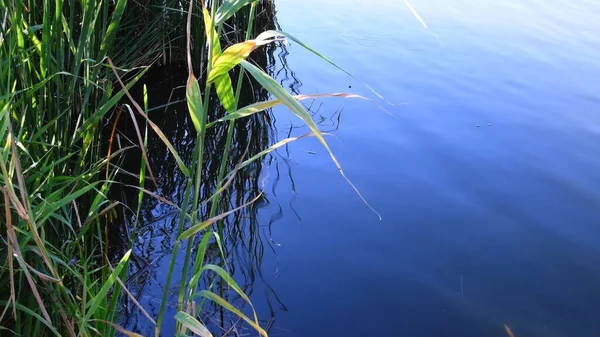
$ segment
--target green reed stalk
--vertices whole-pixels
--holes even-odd
[[[235,120],[233,119],[229,121],[228,125],[225,148],[224,149],[220,165],[217,183],[217,191],[221,189],[223,181],[225,175],[231,147],[235,122]],[[246,32],[246,40],[248,40],[252,37],[253,26],[256,7],[256,1],[251,4],[248,24]],[[245,72],[243,68],[241,68],[237,80],[235,96],[235,107],[238,108],[241,92],[244,74]],[[213,201],[210,212],[209,217],[213,217],[216,213],[219,203],[220,196],[218,193]]]
[[[221,190],[224,177],[226,172],[228,159],[232,142],[235,120],[229,120],[227,132],[226,142],[221,161],[217,180],[216,191]],[[252,30],[256,8],[256,2],[252,2],[250,11],[248,25],[246,32],[246,40],[250,39],[252,35]],[[235,108],[238,106],[243,82],[244,70],[240,69],[236,86],[235,99]],[[217,193],[212,201],[209,216],[210,219],[215,216],[220,202],[220,193]],[[194,271],[193,275],[197,274],[203,262],[204,252],[199,250],[194,266]],[[197,311],[201,311],[205,302],[203,298],[196,308]],[[192,283],[189,290],[191,294],[197,286],[198,281],[194,280],[197,282]],[[212,283],[209,287],[210,290],[213,285]],[[218,234],[222,237],[222,233]]]
[[[200,189],[202,181],[201,176],[203,165],[205,133],[206,133],[206,121],[210,104],[210,95],[212,88],[212,83],[207,83],[205,87],[203,111],[196,141],[194,166],[196,164],[196,172],[194,178],[194,189],[192,209],[192,218],[191,227],[195,226],[198,220],[199,215]],[[207,39],[208,43],[206,74],[209,74],[212,68],[213,58],[213,48],[217,48],[213,44],[214,24],[211,19],[211,26],[205,29],[208,33]],[[184,267],[182,273],[182,280],[186,279],[188,274],[192,248],[195,237],[195,235],[189,238],[184,261]],[[185,302],[188,301],[184,298],[185,290],[185,282],[181,282],[178,299],[179,309],[185,308]],[[217,8],[217,0],[211,0],[211,18],[213,18]],[[194,266],[195,271],[200,266]]]

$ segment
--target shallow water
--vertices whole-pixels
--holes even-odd
[[[509,325],[516,336],[600,336],[600,69],[600,2],[581,0],[525,0],[519,1],[415,0],[411,3],[429,27],[425,30],[402,1],[322,0],[277,0],[277,20],[282,27],[371,85],[395,106],[379,101],[389,114],[364,101],[330,99],[307,104],[323,130],[334,134],[328,140],[348,176],[383,219],[379,220],[338,173],[326,152],[315,139],[303,139],[280,151],[256,170],[268,202],[259,205],[254,232],[262,244],[249,255],[245,244],[234,249],[237,259],[251,268],[238,267],[236,276],[245,282],[261,318],[269,322],[271,336],[506,336],[503,325]],[[285,87],[301,93],[354,92],[373,98],[377,97],[362,85],[293,43],[278,53],[274,68]],[[143,289],[146,304],[155,313],[171,252],[151,259],[155,274]],[[308,132],[287,110],[272,110],[272,128],[279,139]],[[151,212],[158,220],[168,216],[157,207]],[[161,239],[154,239],[152,251],[160,251]]]

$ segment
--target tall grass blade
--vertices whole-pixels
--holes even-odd
[[[179,236],[178,240],[181,241],[188,239],[197,233],[203,230],[218,221],[223,219],[232,214],[250,205],[259,199],[263,195],[259,193],[259,195],[250,201],[234,209],[216,216],[198,224],[191,227],[186,230]]]
[[[311,136],[316,136],[312,133],[308,133],[303,135],[295,137],[290,137],[277,142],[266,149],[261,151],[255,155],[248,159],[237,165],[229,176],[234,173],[247,166],[264,156],[272,152],[285,145],[303,138]]]
[[[249,105],[207,124],[207,127],[211,127],[217,123],[233,120],[253,115],[253,114],[270,109],[283,104],[279,99],[274,99],[272,100],[259,102]],[[332,94],[312,94],[294,95],[293,98],[299,101],[310,99],[327,98],[331,97],[336,98],[356,98],[369,101],[378,106],[379,109],[389,114],[386,110],[381,107],[374,101],[359,95],[346,93],[334,93]]]
[[[250,319],[238,309],[225,300],[221,297],[207,290],[202,290],[194,295],[194,298],[199,297],[206,298],[216,303],[227,310],[233,313],[242,319],[258,332],[262,337],[269,337],[266,331],[260,327],[259,323]]]
[[[271,77],[263,71],[250,63],[246,61],[241,61],[241,65],[266,89],[284,104],[303,121],[307,124],[313,133],[327,151],[339,172],[365,204],[381,219],[380,215],[365,199],[360,192],[347,177],[337,159],[333,153],[310,115],[299,102]]]
[[[300,45],[302,47],[311,52],[323,60],[332,65],[339,70],[343,72],[355,80],[359,82],[367,88],[380,99],[385,99],[382,95],[369,85],[355,76],[351,73],[340,66],[322,54],[310,47],[294,36],[286,32],[280,31],[267,31],[271,34],[279,35],[280,36],[284,36]],[[394,105],[394,104],[388,102],[389,104]]]
[[[84,318],[83,317],[83,322],[87,322],[94,314],[98,308],[101,302],[105,300],[107,295],[109,291],[115,283],[117,278],[121,273],[124,267],[128,264],[130,256],[132,251],[128,250],[114,269],[108,278],[104,283],[101,288],[96,295],[88,304],[87,312]],[[114,298],[111,300],[119,300]]]
[[[108,27],[100,48],[100,57],[102,58],[105,56],[110,54],[114,45],[114,40],[119,26],[125,10],[127,4],[127,0],[117,0],[114,6],[112,14],[111,21]]]
[[[22,311],[26,313],[30,316],[33,317],[40,322],[49,329],[49,330],[53,335],[58,337],[62,337],[60,333],[58,331],[53,325],[38,314],[29,308],[17,302],[18,303],[11,303],[4,301],[0,301],[0,305],[14,305],[14,306],[17,310]]]
[[[180,169],[184,175],[189,176],[189,171],[179,155],[171,143],[168,139],[156,124],[152,122],[139,105],[133,98],[125,85],[122,81],[113,64],[111,59],[107,58],[108,61],[116,77],[124,92],[130,100],[136,109],[146,120],[151,127],[170,151],[174,157]]]

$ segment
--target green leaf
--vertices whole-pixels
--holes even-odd
[[[205,29],[206,36],[208,37],[209,45],[209,50],[211,51],[211,55],[210,59],[212,63],[211,66],[215,63],[217,59],[221,54],[221,48],[220,43],[219,36],[215,30],[213,22],[207,9],[203,6],[203,13]]]
[[[150,67],[146,67],[131,80],[127,84],[123,90],[123,88],[115,94],[92,114],[92,115],[88,117],[78,130],[77,129],[72,140],[71,145],[76,143],[79,140],[92,129],[97,126],[105,115],[107,113],[116,105],[130,88],[140,79],[141,79]]]
[[[197,335],[204,337],[214,337],[207,328],[194,317],[182,311],[180,311],[173,317],[178,321],[184,326],[190,330]]]
[[[374,94],[381,99],[383,99],[383,96],[370,86],[356,77],[352,74],[332,61],[328,58],[322,54],[313,49],[292,35],[288,33],[280,31],[267,31],[262,34],[270,34],[276,36],[284,36],[295,42],[307,50],[311,52],[319,57],[323,60],[332,65],[363,85],[367,88]]]
[[[38,209],[37,217],[36,221],[42,223],[53,215],[56,211],[69,204],[73,201],[89,192],[91,190],[97,186],[100,182],[99,181],[90,184],[68,194],[63,198],[57,201],[50,202],[48,203],[44,203],[41,209]],[[53,195],[59,195],[55,192],[51,195],[47,196],[50,197]],[[62,194],[62,190],[59,190],[58,192]]]
[[[308,125],[311,130],[329,153],[337,167],[341,172],[341,168],[337,160],[331,151],[327,143],[324,139],[316,124],[310,115],[299,102],[278,83],[273,78],[257,67],[246,61],[241,61],[241,65],[267,90],[276,97],[279,101],[285,105],[295,114]]]
[[[263,337],[268,337],[267,332],[261,328],[257,321],[253,321],[244,314],[239,310],[232,305],[221,297],[207,290],[203,290],[194,295],[194,297],[203,297],[208,299],[216,303],[222,307],[236,315],[245,321],[253,328]]]
[[[274,107],[283,104],[279,99],[273,99],[273,100],[258,102],[239,109],[206,125],[208,127],[212,126],[216,123],[246,117],[251,115]],[[370,101],[378,106],[382,111],[387,112],[386,110],[377,105],[377,103],[371,100],[359,95],[347,93],[335,93],[331,94],[319,94],[297,95],[291,96],[298,101],[302,100],[332,97],[347,98],[357,98]]]
[[[108,27],[101,45],[100,52],[100,57],[103,57],[111,53],[114,42],[115,36],[125,9],[128,0],[118,0],[112,11],[112,15],[110,23]]]
[[[216,79],[215,84],[215,88],[220,101],[223,106],[227,112],[232,112],[236,109],[236,104],[232,86],[231,78],[230,78],[229,74],[224,74]]]
[[[235,44],[227,48],[215,61],[207,79],[208,83],[215,81],[219,77],[225,74],[237,65],[243,60],[248,57],[251,52],[257,47],[256,41],[250,40],[244,42]]]
[[[246,61],[241,61],[241,65],[267,90],[272,94],[291,110],[295,114],[308,125],[311,130],[327,151],[338,170],[341,175],[354,190],[364,203],[381,219],[381,217],[369,204],[352,182],[348,179],[334,154],[325,140],[311,116],[298,101],[270,76],[260,69]]]
[[[229,173],[229,177],[233,173],[250,164],[262,157],[283,146],[294,141],[310,136],[315,136],[311,132],[297,137],[292,137],[284,139],[272,145],[268,148],[262,151],[241,163],[237,165],[231,173]]]
[[[118,264],[104,284],[100,290],[90,302],[88,305],[89,307],[85,316],[83,322],[89,321],[96,311],[100,303],[105,300],[108,293],[110,289],[115,283],[117,278],[120,274],[123,269],[128,262],[132,251],[131,252],[131,248],[123,257]],[[118,300],[117,298],[112,300]]]
[[[26,314],[31,316],[43,324],[56,336],[60,337],[61,335],[52,324],[47,321],[37,313],[36,312],[21,304],[17,302],[11,301],[12,302],[6,301],[0,301],[0,305],[4,307],[14,306],[16,309],[25,312]]]
[[[188,108],[192,121],[198,133],[202,128],[201,121],[203,120],[202,116],[204,112],[202,104],[202,98],[199,85],[197,80],[194,75],[190,72],[188,79],[186,93]]]
[[[221,25],[238,11],[245,6],[257,0],[226,0],[217,10],[215,16],[215,23],[217,27]]]
[[[229,274],[229,273],[222,268],[216,265],[212,264],[208,264],[202,267],[203,270],[211,270],[218,274],[233,290],[249,304],[252,306],[249,298],[239,286],[236,282]]]
[[[210,240],[211,236],[211,232],[207,231],[204,235],[197,249],[197,257],[196,262],[194,266],[194,273],[190,280],[188,285],[188,289],[192,291],[197,288],[199,280],[203,271],[201,267],[202,263],[204,263],[204,259],[208,245],[208,241]]]
[[[197,233],[218,221],[225,218],[230,215],[246,207],[251,204],[258,199],[261,195],[259,194],[256,198],[252,200],[247,203],[227,212],[221,214],[211,218],[199,224],[193,226],[184,231],[177,240],[182,241],[191,237]]]

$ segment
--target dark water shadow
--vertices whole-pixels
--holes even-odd
[[[252,297],[258,282],[265,291],[266,308],[261,317],[266,327],[274,320],[275,308],[286,310],[285,305],[263,276],[262,263],[266,253],[278,254],[270,234],[271,226],[283,216],[282,206],[275,200],[277,183],[284,172],[294,188],[292,167],[289,163],[289,148],[285,147],[240,170],[227,190],[221,196],[220,213],[241,206],[264,190],[266,178],[270,180],[271,193],[264,193],[257,202],[225,219],[219,227],[226,258],[221,258],[216,242],[209,242],[207,262],[225,266],[248,296]],[[133,252],[126,284],[129,290],[153,318],[157,318],[172,251],[174,247],[180,211],[155,198],[145,195],[140,207],[139,218],[135,217],[139,191],[133,187],[138,185],[142,153],[139,149],[128,150],[120,165],[119,185],[111,190],[111,198],[127,205],[110,226],[110,256],[116,261],[129,247],[127,243],[133,240]],[[153,67],[131,92],[138,103],[143,103],[143,84],[147,87],[150,119],[159,126],[187,166],[192,167],[195,132],[185,103],[185,85],[188,74],[184,66]],[[227,165],[228,173],[240,162],[265,149],[291,130],[278,130],[272,112],[268,111],[236,121],[233,136],[233,144]],[[156,181],[146,180],[145,188],[177,205],[182,205],[187,178],[180,172],[174,159],[160,139],[149,128],[147,144],[148,160]],[[201,187],[203,200],[215,192],[222,153],[226,143],[227,123],[220,123],[208,129],[206,137],[205,160],[202,170],[203,182]],[[298,93],[302,83],[286,63],[287,50],[284,46],[270,45],[254,52],[251,61],[278,79],[293,93]],[[137,145],[136,122],[143,135],[146,122],[138,115],[135,123],[124,109],[117,124],[113,148]],[[186,246],[182,244],[175,269],[174,278],[170,285],[163,335],[173,335],[174,327],[170,318],[174,315]],[[121,312],[121,324],[134,331],[152,335],[153,327],[130,299],[124,299]],[[214,331],[225,330],[237,325],[237,319],[226,314],[221,307],[205,305],[201,318]],[[268,93],[246,76],[240,98],[240,106],[268,99]],[[257,17],[257,30],[278,29],[274,8],[262,8]],[[208,120],[214,120],[226,113],[213,96]],[[241,299],[226,292],[217,283],[217,291],[233,304],[245,307]],[[269,221],[259,225],[258,214],[262,210],[267,210]],[[206,274],[200,285],[202,289],[213,282],[213,276]],[[106,140],[116,119],[114,114],[105,127]],[[211,204],[200,209],[201,218],[206,220]],[[264,168],[273,166],[268,178],[264,176]],[[310,101],[306,107],[318,113]],[[293,199],[287,202],[293,211]],[[238,74],[232,73],[234,85]],[[243,26],[243,21],[235,24]],[[189,275],[182,280],[189,280]]]

